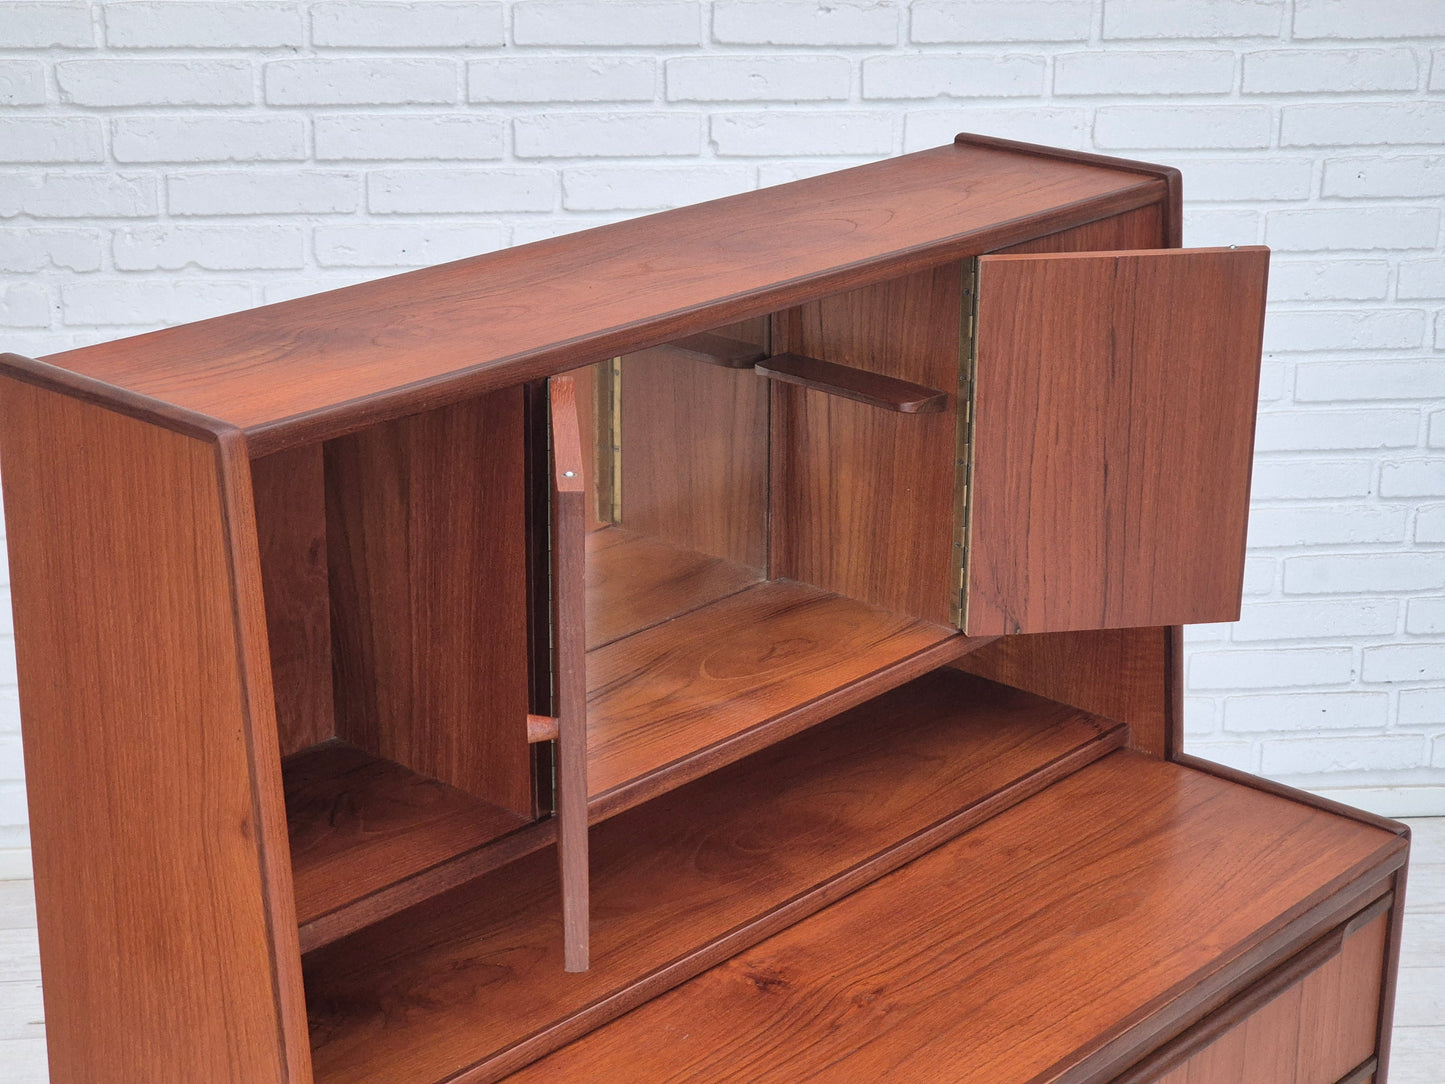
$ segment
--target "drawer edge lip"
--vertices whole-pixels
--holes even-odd
[[[1408,842],[1410,835],[1409,826],[1399,821],[1347,805],[1319,795],[1217,763],[1188,753],[1180,752],[1170,758],[1179,765],[1209,774],[1228,781],[1318,809],[1400,837]]]

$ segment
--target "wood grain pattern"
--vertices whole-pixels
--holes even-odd
[[[456,850],[447,859],[396,880],[299,925],[298,936],[300,951],[306,953],[346,937],[398,913],[554,844],[556,837],[556,820],[549,817],[528,823],[515,831],[467,850]]]
[[[342,741],[332,740],[289,757],[283,764],[292,867],[294,875],[297,921],[303,925],[379,890],[524,826],[528,819]]]
[[[33,386],[6,380],[0,388],[0,440],[24,728],[51,1077],[58,1081],[187,1079],[248,1082],[309,1080],[280,801],[276,748],[251,497],[234,433],[199,440]]]
[[[587,649],[592,650],[735,593],[761,580],[760,570],[697,552],[616,527],[608,527],[586,535]]]
[[[500,1050],[487,1075],[497,1075],[706,966],[698,952],[723,937],[724,956],[823,905],[1117,745],[1120,735],[1077,711],[957,674],[941,671],[594,829],[593,968],[583,976],[561,974],[553,862],[546,852],[313,955],[307,961],[318,1081],[440,1080]]]
[[[778,354],[756,367],[757,374],[772,380],[811,389],[898,413],[937,413],[945,409],[949,396],[946,392],[860,369],[827,362],[797,354]]]
[[[1168,245],[1163,209],[1159,204],[1146,206],[996,250],[996,254],[1019,254],[1063,252],[1113,251],[1131,249],[1156,249],[1176,246]]]
[[[1268,251],[1261,248],[1148,253],[987,256],[979,260],[978,350],[966,630],[973,635],[1226,621],[1238,616]]]
[[[918,675],[899,666],[947,643],[947,655],[932,665],[966,651],[966,644],[949,629],[888,612],[800,584],[772,580],[588,654],[587,665],[590,787],[596,816],[627,792],[627,805],[658,792],[637,790],[636,783],[654,776],[658,785],[673,786],[758,748],[736,742],[754,728],[767,727],[774,741],[790,731],[784,728],[817,722],[826,713],[795,714],[822,699],[846,695],[849,686],[875,676],[894,685]],[[890,687],[874,684],[867,696]]]
[[[1298,941],[1308,907],[1399,852],[1393,836],[1137,754],[1118,753],[1097,762],[889,876],[541,1061],[516,1080],[803,1080],[1095,1080],[1112,1078],[1105,1039],[1157,1029],[1189,1013],[1207,989],[1256,966],[1251,954],[1294,922]]]
[[[621,363],[621,513],[619,527],[692,551],[756,569],[760,579],[767,562],[768,409],[767,386],[749,369],[727,368],[691,360],[664,347],[623,356]],[[756,320],[750,328],[729,328],[734,334],[749,331],[761,345],[767,329]]]
[[[532,810],[530,749],[524,730],[529,708],[524,446],[521,388],[375,427],[326,444],[327,518],[338,737],[495,804],[525,814]]]
[[[1233,1084],[1245,1080],[1267,1081],[1271,1084],[1338,1084],[1375,1055],[1376,1019],[1383,969],[1388,917],[1377,904],[1366,921],[1355,920],[1300,954],[1300,964],[1292,961],[1240,995],[1219,1012],[1120,1079],[1119,1084]],[[1229,1022],[1223,1030],[1215,1026],[1216,1017]]]
[[[1179,248],[1182,244],[1182,175],[1176,167],[1142,162],[1077,150],[1054,147],[971,133],[961,133],[955,136],[955,144],[972,147],[1011,151],[1076,164],[1121,169],[1159,178],[1166,190],[1160,204],[1163,214],[1164,237],[1160,247]]]
[[[554,790],[565,968],[567,972],[585,972],[589,965],[589,831],[588,827],[589,765],[585,639],[585,558],[586,482],[575,385],[570,375],[549,380],[549,404],[551,425],[553,530],[552,547],[552,640],[554,647],[554,700],[558,735],[554,750]]]
[[[444,405],[493,389],[651,346],[848,288],[877,273],[898,275],[1158,201],[1165,182],[1126,168],[1052,160],[1010,149],[953,145],[821,176],[293,301],[53,356],[49,363],[242,427],[255,454],[337,435],[375,421]]]
[[[1130,724],[1133,748],[1165,758],[1177,747],[1168,740],[1177,723],[1172,710],[1173,692],[1182,674],[1170,664],[1173,657],[1173,631],[1167,627],[1005,636],[958,660],[954,665],[966,671],[1072,705],[1102,716]]]
[[[331,738],[335,729],[332,670],[329,583],[327,566],[324,465],[321,445],[305,445],[253,461],[251,467],[261,564],[280,751],[283,757]]]
[[[772,575],[794,579],[937,624],[952,624],[951,601],[957,594],[957,559],[954,549],[954,500],[962,277],[958,263],[951,264],[820,300],[778,315],[775,346],[782,350],[866,370],[950,393],[945,410],[920,416],[904,416],[804,388],[774,384],[770,531]]]
[[[676,360],[697,361],[728,368],[749,369],[768,355],[766,349],[756,341],[735,338],[711,332],[703,332],[673,340],[654,349],[662,353],[673,356]]]

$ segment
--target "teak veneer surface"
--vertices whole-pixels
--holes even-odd
[[[522,389],[514,387],[429,413],[399,418],[325,444],[326,516],[337,737],[520,814],[533,809],[531,753],[524,725],[529,710],[525,451]]]
[[[1176,630],[1169,627],[1156,627],[1005,636],[961,658],[955,665],[962,670],[1129,724],[1131,731],[1131,747],[1168,759],[1175,750],[1177,680]]]
[[[1405,844],[1390,833],[1139,754],[1120,752],[1095,763],[923,857],[534,1065],[514,1079],[613,1081],[983,1080],[999,1082],[1100,1079],[1099,1053],[1110,1041],[1181,1015],[1209,977],[1250,966],[1250,953],[1334,892],[1398,858]]]
[[[941,411],[899,414],[803,386],[777,384],[773,391],[772,484],[770,518],[772,575],[796,579],[888,609],[943,624],[953,624],[952,604],[959,592],[954,528],[962,290],[962,268],[957,261],[797,306],[776,316],[776,345],[784,350],[946,392]]]
[[[592,970],[583,974],[563,974],[555,858],[549,849],[307,956],[306,969],[317,1081],[399,1083],[442,1081],[500,1051],[490,1067],[467,1079],[492,1079],[851,890],[1118,745],[1121,728],[1079,711],[955,672],[938,671],[592,830]]]
[[[767,384],[750,369],[721,367],[678,356],[665,347],[624,355],[619,364],[620,502],[619,526],[672,544],[757,569],[759,579],[766,564],[769,402]],[[764,342],[767,330],[761,320],[727,329]]]
[[[614,798],[629,804],[756,750],[735,743],[730,753],[717,748],[730,740],[890,670],[896,685],[916,675],[897,666],[941,648],[950,656],[963,653],[969,642],[950,629],[872,607],[848,598],[790,581],[767,581],[587,654],[588,779],[596,818],[599,808],[615,809]],[[679,761],[692,761],[691,774],[680,770]],[[638,783],[650,779],[657,783],[649,792]]]
[[[1254,1079],[1275,1084],[1336,1084],[1353,1079],[1356,1068],[1374,1062],[1378,1036],[1378,1011],[1388,938],[1389,915],[1384,910],[1392,900],[1387,896],[1238,996],[1208,1020],[1127,1075],[1127,1084],[1236,1084]]]
[[[761,570],[671,544],[618,527],[606,527],[586,534],[586,603],[587,649],[591,650],[726,597],[760,581]]]
[[[291,756],[282,762],[298,922],[303,924],[352,901],[493,840],[529,823],[527,817],[487,802],[342,741],[332,740]]]
[[[954,144],[815,178],[777,186],[309,297],[47,357],[46,363],[240,427],[257,451],[338,434],[380,416],[394,416],[653,345],[845,288],[885,268],[897,274],[966,254],[995,248],[1160,200],[1166,182],[1124,166],[1064,160],[1026,151]]]
[[[304,445],[251,461],[252,481],[279,743],[283,757],[324,741],[335,735],[329,579],[327,558],[324,459],[321,445]]]
[[[966,632],[987,635],[1227,621],[1238,618],[1269,250],[1252,248],[983,256],[978,264],[977,337]]]
[[[307,1059],[295,923],[285,851],[278,754],[264,649],[264,607],[258,578],[243,571],[258,566],[247,466],[234,440],[197,439],[32,386],[0,380],[0,448],[17,628],[17,667],[25,708],[24,730],[51,1078],[57,1082],[191,1080],[254,1084],[305,1079]]]

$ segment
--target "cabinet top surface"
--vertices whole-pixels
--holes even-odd
[[[334,435],[365,424],[591,362],[854,285],[866,277],[893,274],[1015,243],[1070,225],[1160,200],[1165,169],[962,136],[955,144],[179,327],[52,355],[40,366],[11,358],[5,367],[65,381],[68,371],[102,399],[117,389],[138,408],[160,407],[247,431],[254,452]]]

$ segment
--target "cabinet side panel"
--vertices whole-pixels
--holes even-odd
[[[521,387],[369,428],[325,444],[327,519],[337,734],[376,754],[526,816],[533,810],[530,750],[524,730],[529,701],[525,457]]]
[[[270,726],[270,705],[248,705],[247,683],[268,684],[243,672],[239,631],[260,632],[238,614],[237,602],[258,602],[234,585],[225,491],[217,446],[29,385],[6,382],[0,395],[0,442],[7,516],[52,1081],[247,1081],[310,1080],[303,1050],[288,1062],[284,1033],[298,1031],[294,915],[289,940],[276,927],[288,910],[271,896],[289,889],[270,875],[286,848],[263,801],[278,801],[264,773],[252,775],[250,707]],[[274,738],[257,755],[275,756]]]
[[[304,445],[255,460],[252,464],[252,483],[259,542],[269,646],[281,754],[286,755],[325,740],[334,734],[331,643],[327,562],[323,458],[320,444]]]
[[[812,302],[778,315],[779,339],[774,348],[905,380],[948,393],[943,412],[907,415],[789,384],[773,383],[772,575],[798,580],[878,606],[941,624],[953,624],[950,602],[957,590],[953,524],[962,294],[962,266],[950,264]]]

